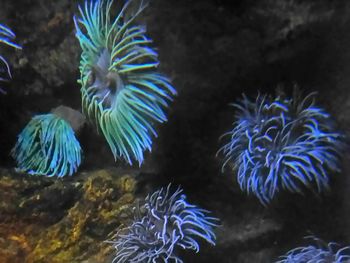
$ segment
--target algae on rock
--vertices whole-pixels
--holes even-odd
[[[109,259],[114,249],[112,245],[103,241],[111,239],[118,229],[130,220],[130,209],[135,199],[134,195],[136,184],[134,177],[130,175],[120,175],[114,170],[100,170],[78,175],[69,180],[60,180],[48,178],[31,177],[13,174],[3,169],[0,175],[0,231],[2,238],[0,238],[0,256],[4,261],[13,263],[20,262],[104,262]]]

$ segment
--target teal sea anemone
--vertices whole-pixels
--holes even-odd
[[[18,170],[26,172],[29,174],[38,175],[55,176],[62,177],[66,175],[71,175],[76,172],[81,162],[81,147],[75,136],[74,132],[70,125],[63,119],[54,114],[36,115],[27,125],[19,135],[17,142],[11,153],[17,164]]]
[[[14,33],[14,32],[11,31],[11,29],[1,24],[0,25],[0,44],[4,44],[4,45],[12,47],[16,49],[19,49],[23,48],[19,45],[13,42],[14,38],[16,37]],[[6,59],[0,54],[0,81],[5,81],[9,80],[7,79],[12,77],[9,65]],[[2,93],[6,93],[1,88],[0,89],[1,94]]]
[[[152,136],[157,136],[154,126],[155,123],[161,123],[167,121],[165,111],[175,92],[168,79],[157,71],[159,63],[156,51],[150,47],[152,40],[145,35],[146,31],[144,27],[137,24],[135,20],[145,8],[144,1],[126,1],[115,16],[117,4],[112,0],[85,1],[84,6],[79,6],[80,16],[74,18],[76,29],[76,35],[80,43],[82,50],[80,65],[80,79],[83,111],[90,121],[94,122],[107,141],[115,158],[125,159],[131,165],[134,158],[141,165],[144,159],[144,150],[151,151],[152,141]]]

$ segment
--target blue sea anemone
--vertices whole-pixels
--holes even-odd
[[[17,142],[11,153],[17,164],[18,170],[26,172],[29,174],[38,175],[55,176],[62,177],[66,175],[71,175],[76,172],[81,162],[81,150],[80,145],[75,137],[74,132],[70,125],[63,119],[54,114],[36,115],[27,125],[19,135]]]
[[[8,46],[10,46],[16,49],[21,49],[21,46],[13,42],[15,35],[9,28],[1,24],[0,25],[0,43],[2,43]],[[0,81],[7,81],[9,77],[10,78],[12,77],[9,65],[6,59],[0,54]],[[0,89],[1,94],[2,93],[6,93],[1,88]]]
[[[335,131],[329,115],[322,109],[314,105],[314,92],[301,100],[295,95],[293,99],[288,99],[283,96],[273,98],[259,95],[255,101],[250,101],[245,95],[241,102],[233,105],[237,110],[233,129],[222,136],[230,139],[218,152],[224,154],[224,162],[222,168],[229,164],[237,171],[237,179],[242,190],[255,194],[263,204],[269,203],[281,187],[293,192],[302,193],[302,185],[312,189],[316,188],[318,192],[329,188],[329,175],[333,172],[339,172],[340,161],[339,152],[342,147],[341,135]]]
[[[80,65],[81,78],[80,79],[83,111],[89,119],[93,121],[107,140],[115,159],[122,158],[132,165],[132,159],[136,159],[140,166],[144,159],[143,152],[147,149],[151,152],[152,136],[158,136],[154,128],[154,123],[168,121],[164,111],[175,92],[168,79],[157,72],[158,63],[157,54],[149,45],[153,42],[145,34],[145,28],[136,24],[135,20],[145,7],[144,1],[126,1],[117,15],[113,19],[114,7],[114,0],[92,0],[85,3],[84,7],[79,7],[80,17],[74,17],[76,29],[76,35],[80,43],[82,50]],[[136,11],[132,8],[136,6]]]
[[[213,217],[208,216],[209,212],[196,206],[186,202],[186,197],[179,187],[172,195],[170,192],[170,185],[165,189],[163,188],[148,196],[145,200],[145,204],[137,210],[134,222],[126,229],[126,234],[119,234],[117,240],[113,242],[117,251],[117,254],[113,261],[117,263],[132,262],[132,263],[155,262],[171,262],[180,263],[184,262],[176,255],[177,248],[194,250],[198,252],[200,247],[197,238],[202,239],[215,246],[215,235],[212,229],[217,226],[218,219]]]
[[[350,262],[350,247],[340,247],[339,244],[332,242],[327,244],[321,240],[314,237],[310,237],[315,241],[316,245],[311,245],[303,247],[299,247],[291,250],[285,255],[280,257],[282,259],[275,263],[343,263]]]

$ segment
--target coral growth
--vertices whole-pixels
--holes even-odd
[[[197,253],[200,248],[197,239],[202,239],[215,246],[215,235],[212,229],[217,226],[218,219],[213,217],[208,216],[208,211],[197,207],[186,202],[186,197],[179,187],[172,195],[170,192],[170,185],[165,189],[163,188],[146,197],[144,206],[137,210],[134,222],[126,230],[126,234],[120,234],[115,242],[115,246],[117,253],[113,262],[121,263],[126,262],[175,262],[179,263],[184,262],[175,254],[178,248],[195,250]]]
[[[311,245],[303,247],[299,247],[291,250],[285,255],[281,256],[281,260],[280,260],[275,263],[345,263],[350,261],[350,247],[341,247],[336,243],[332,242],[327,244],[323,241],[317,238],[313,237],[312,238],[317,245]]]
[[[61,177],[67,175],[71,175],[76,172],[81,162],[81,148],[70,125],[63,119],[54,114],[36,115],[27,125],[19,135],[17,142],[11,153],[17,164],[18,169],[27,173],[37,175],[56,176]]]
[[[132,159],[136,159],[140,166],[144,159],[143,153],[146,149],[151,151],[152,137],[158,135],[153,127],[156,122],[162,123],[167,120],[164,110],[175,93],[167,78],[157,72],[158,63],[157,54],[149,45],[152,41],[146,37],[144,27],[135,24],[135,20],[144,9],[145,5],[143,1],[126,1],[115,18],[111,18],[115,4],[113,0],[98,0],[94,1],[85,1],[84,7],[79,7],[80,17],[74,17],[76,29],[76,35],[80,42],[82,53],[80,62],[82,105],[83,110],[87,117],[92,120],[103,134],[109,145],[115,158],[122,158],[132,165]],[[136,10],[131,9],[136,6]]]
[[[14,38],[16,37],[14,33],[7,27],[1,24],[0,25],[0,44],[2,43],[8,46],[10,46],[16,49],[20,49],[23,48],[19,45],[13,42]],[[6,59],[0,54],[0,81],[6,81],[7,79],[12,77],[9,65]],[[0,88],[0,92],[3,93],[5,91]]]
[[[234,124],[234,128],[222,136],[229,137],[229,141],[219,150],[225,157],[223,168],[230,163],[238,173],[237,178],[241,189],[256,195],[263,204],[268,204],[282,187],[292,192],[301,193],[303,185],[318,192],[329,188],[329,177],[331,173],[340,170],[339,153],[342,146],[340,133],[335,132],[329,115],[322,109],[314,105],[314,94],[310,94],[302,100],[295,94],[294,99],[288,99],[283,96],[273,98],[265,96],[258,96],[255,101],[250,101],[245,95],[241,102],[233,105],[238,110]]]

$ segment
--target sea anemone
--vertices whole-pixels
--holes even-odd
[[[0,43],[2,43],[8,46],[10,46],[16,49],[21,49],[22,47],[15,43],[13,41],[16,36],[15,35],[9,28],[1,24],[0,25]],[[0,81],[5,81],[9,80],[7,79],[12,77],[9,65],[6,59],[0,54]],[[0,88],[0,93],[5,93],[5,91],[4,90]]]
[[[113,262],[119,263],[130,262],[135,263],[140,262],[171,262],[180,263],[184,262],[176,255],[177,248],[199,251],[200,247],[197,238],[202,239],[215,246],[215,235],[212,229],[218,225],[218,219],[213,217],[208,216],[209,212],[196,206],[186,202],[186,196],[182,193],[182,189],[178,188],[172,195],[170,192],[170,185],[165,189],[163,188],[146,197],[144,206],[137,209],[135,219],[131,226],[127,227],[125,234],[119,234],[117,240],[113,242],[117,251],[116,257]]]
[[[137,0],[126,1],[116,16],[112,18],[113,9],[115,5],[113,0],[92,0],[85,2],[84,7],[79,7],[80,17],[74,17],[77,38],[80,42],[82,50],[80,65],[80,79],[83,111],[91,122],[92,120],[103,134],[110,147],[115,159],[123,158],[131,165],[134,158],[141,165],[144,159],[144,152],[147,148],[151,152],[152,136],[158,136],[154,128],[154,123],[167,121],[164,109],[168,107],[168,103],[176,92],[166,77],[157,72],[158,63],[157,54],[149,45],[153,42],[145,35],[145,28],[136,24],[135,20],[144,9],[145,5],[143,1]]]
[[[259,95],[254,102],[244,96],[241,102],[233,105],[237,110],[233,129],[222,136],[230,139],[218,152],[224,154],[223,170],[229,163],[237,173],[237,179],[241,189],[256,195],[263,204],[269,203],[281,187],[292,192],[302,193],[302,185],[318,192],[329,188],[329,175],[333,172],[339,172],[340,160],[339,153],[342,147],[342,136],[335,131],[329,115],[322,109],[314,105],[314,92],[301,100],[296,94],[291,100],[281,96],[274,98]]]
[[[54,114],[38,115],[32,118],[32,119],[18,136],[18,140],[11,153],[17,164],[18,170],[26,172],[33,175],[41,175],[62,177],[66,175],[71,175],[76,172],[81,162],[81,150],[80,145],[76,138],[73,130],[69,124],[63,119]]]
[[[327,244],[323,241],[315,237],[306,237],[311,238],[315,241],[316,245],[311,245],[303,247],[298,247],[289,251],[286,255],[279,257],[282,259],[275,263],[344,263],[349,262],[350,258],[350,247],[340,247],[338,243],[331,242]]]

